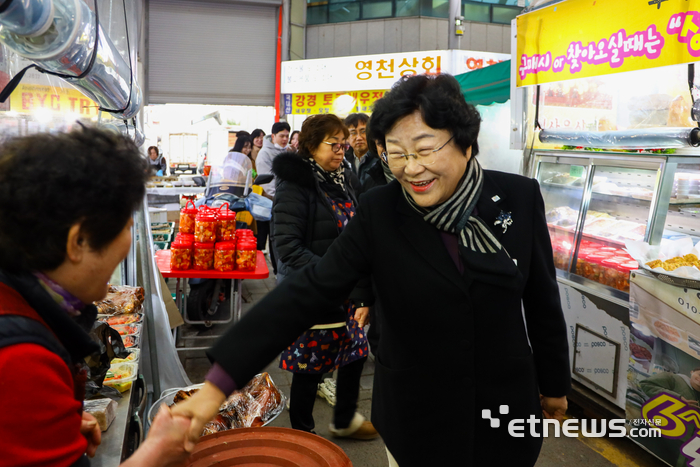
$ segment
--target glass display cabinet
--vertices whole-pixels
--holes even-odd
[[[533,175],[540,184],[545,204],[546,216],[552,242],[554,259],[559,281],[584,289],[594,295],[620,303],[628,301],[630,271],[637,269],[637,265],[624,249],[626,240],[634,240],[657,244],[664,238],[674,238],[687,235],[694,237],[694,243],[700,241],[700,156],[632,155],[597,152],[593,153],[541,152],[536,155]]]

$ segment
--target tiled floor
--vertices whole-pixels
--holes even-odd
[[[536,467],[558,467],[562,466],[581,467],[652,467],[665,465],[625,438],[618,439],[546,438]],[[330,437],[328,426],[332,419],[332,409],[324,399],[317,398],[314,410],[317,434],[333,441],[345,451],[356,467],[387,467],[385,446],[381,439],[369,441],[337,440]],[[202,382],[210,364],[203,351],[189,351],[179,353],[185,369],[193,383]],[[270,278],[263,280],[245,280],[243,292],[247,303],[243,303],[243,313],[247,312],[254,304],[275,287],[275,278]],[[358,411],[369,418],[371,407],[371,399],[374,370],[374,362],[372,356],[365,366],[362,377]],[[283,393],[288,395],[291,382],[291,373],[280,369],[277,360],[270,363],[266,369]],[[440,429],[429,425],[430,413],[417,414],[416,430]],[[277,419],[272,422],[271,426],[290,427],[288,414],[285,410]],[[219,325],[199,334],[220,334],[226,329],[226,325]],[[212,340],[197,340],[195,346],[211,345]],[[405,388],[416,393],[423,393],[425,388]],[[180,331],[182,336],[194,331],[186,328]],[[504,463],[497,462],[492,465],[509,465],[504,458]],[[170,281],[169,285],[174,291],[174,281]],[[187,342],[191,346],[194,341]]]

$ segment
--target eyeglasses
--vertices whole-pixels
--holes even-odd
[[[349,149],[350,145],[346,143],[334,143],[326,141],[322,141],[322,143],[329,145],[330,145],[333,152],[337,152],[342,148],[343,151],[347,151]]]
[[[405,167],[408,163],[409,156],[413,157],[417,164],[425,167],[435,163],[437,160],[437,153],[447,145],[454,137],[454,135],[438,148],[432,150],[430,149],[419,150],[417,154],[403,154],[393,153],[387,154],[385,151],[381,156],[385,163],[387,163],[390,168],[400,169]]]

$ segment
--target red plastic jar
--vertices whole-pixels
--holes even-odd
[[[564,240],[558,240],[552,244],[553,248],[554,262],[556,268],[563,270],[568,270],[571,253],[572,248],[569,242]]]
[[[600,282],[610,287],[615,288],[617,283],[620,272],[620,265],[628,260],[627,259],[616,256],[605,259],[601,263],[601,267],[602,269],[599,283]]]
[[[584,272],[586,268],[587,260],[587,256],[596,252],[596,249],[592,248],[580,248],[578,252],[576,268],[576,274],[584,276]]]
[[[619,281],[616,285],[616,288],[624,292],[629,292],[630,287],[629,280],[630,273],[635,270],[639,269],[639,264],[635,261],[628,261],[620,264],[620,272]]]
[[[227,204],[221,207],[224,208],[218,212],[217,221],[217,241],[224,242],[233,241],[235,236],[236,228],[236,212],[230,211]]]
[[[178,233],[176,236],[175,240],[180,242],[183,243],[193,245],[195,241],[194,234]]]
[[[216,214],[208,209],[204,210],[201,210],[197,215],[195,219],[195,242],[202,243],[212,243],[216,241],[217,223]]]
[[[191,200],[189,200],[184,208],[180,211],[179,232],[185,234],[194,234],[195,230],[195,218],[198,212]],[[193,208],[187,208],[191,204]]]
[[[594,253],[589,253],[586,257],[586,262],[584,265],[584,272],[583,276],[588,278],[592,280],[600,282],[601,266],[602,261],[607,259],[613,257],[614,253],[609,251],[597,251]]]
[[[208,243],[196,242],[194,245],[194,270],[209,270],[213,269],[214,257],[214,243]]]
[[[254,271],[256,267],[257,255],[257,245],[254,240],[244,239],[237,244],[236,259],[236,269],[240,271]]]
[[[193,247],[192,243],[187,243],[177,240],[171,244],[171,258],[170,262],[171,270],[188,270],[192,268]]]
[[[235,270],[236,256],[236,244],[233,242],[218,242],[215,247],[214,269],[221,272],[229,272]]]

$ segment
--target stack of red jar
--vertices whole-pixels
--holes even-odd
[[[236,239],[237,246],[236,259],[236,266],[239,271],[255,271],[257,252],[257,241],[251,230],[247,229],[241,229],[237,232]]]
[[[629,292],[629,276],[631,271],[638,269],[638,263],[631,258],[628,253],[621,249],[583,241],[578,254],[576,273],[579,275],[625,292]]]
[[[229,210],[226,203],[221,209],[217,210],[204,206],[198,210],[185,208],[181,212],[181,226],[183,221],[192,232],[184,232],[180,230],[171,246],[171,269],[176,270],[194,269],[199,270],[210,270],[214,269],[221,272],[229,272],[235,269],[243,271],[254,271],[257,253],[257,242],[251,230],[242,228],[237,234],[235,227],[236,213]]]

